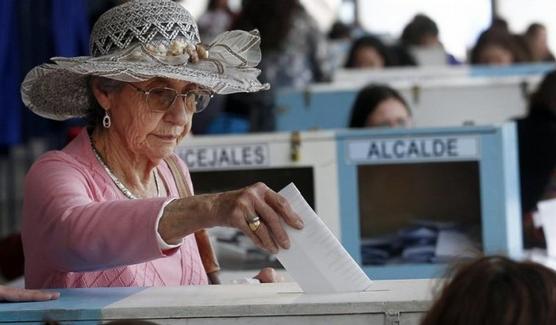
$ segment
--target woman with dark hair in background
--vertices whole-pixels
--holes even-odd
[[[427,49],[431,50],[436,48],[441,54],[441,60],[444,62],[437,62],[440,63],[456,65],[460,63],[455,57],[444,50],[444,47],[440,41],[439,34],[439,30],[437,24],[429,17],[423,14],[417,14],[403,29],[400,40],[402,47],[409,51],[413,51]]]
[[[556,324],[556,274],[550,269],[542,265],[532,262],[517,262],[505,257],[491,256],[473,260],[456,268],[454,273],[421,323],[421,325],[492,325],[548,325]]]
[[[470,64],[504,65],[530,61],[530,55],[524,39],[519,35],[514,35],[509,31],[507,23],[504,19],[497,17],[488,29],[482,32],[470,54]]]
[[[328,68],[326,42],[325,35],[319,30],[316,22],[306,11],[299,0],[243,0],[241,13],[234,28],[244,30],[258,29],[261,36],[261,49],[263,56],[261,67],[266,80],[276,87],[292,87],[303,86],[314,82],[329,81],[331,72]]]
[[[356,40],[351,47],[346,61],[345,68],[372,68],[379,69],[393,65],[392,59],[388,49],[380,39],[370,35],[366,35]]]
[[[217,124],[223,125],[221,133],[240,132],[257,132],[274,130],[274,120],[275,90],[284,87],[303,87],[311,83],[327,81],[331,79],[331,64],[328,60],[328,56],[325,35],[319,30],[316,22],[305,10],[298,0],[242,0],[242,10],[233,29],[248,30],[258,29],[261,36],[261,49],[263,56],[261,63],[261,81],[271,83],[273,89],[263,93],[235,94],[227,97],[225,113]],[[242,125],[241,120],[245,126],[231,131],[226,125]]]
[[[352,109],[349,127],[352,128],[375,127],[408,127],[411,123],[411,112],[406,102],[400,94],[394,89],[388,86],[371,84],[362,89],[358,94]]]

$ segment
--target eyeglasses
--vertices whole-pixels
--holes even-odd
[[[205,109],[213,96],[211,91],[204,89],[196,89],[187,91],[182,94],[178,93],[174,88],[158,87],[147,90],[144,90],[131,83],[125,83],[131,86],[136,90],[146,95],[146,101],[148,106],[152,111],[161,112],[166,112],[174,104],[177,97],[183,97],[186,107],[196,113],[198,113]]]

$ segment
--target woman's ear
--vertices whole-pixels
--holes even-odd
[[[113,99],[112,93],[108,92],[100,87],[99,82],[100,84],[100,79],[98,78],[93,78],[91,81],[91,86],[92,92],[98,103],[102,108],[106,111],[110,110],[112,105],[112,97]]]

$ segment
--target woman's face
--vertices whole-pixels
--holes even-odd
[[[385,64],[384,59],[377,49],[373,47],[369,46],[364,46],[359,48],[356,52],[354,56],[354,67],[359,68],[373,68],[378,69],[383,68]]]
[[[501,46],[493,44],[488,46],[483,49],[479,55],[479,62],[483,64],[498,65],[509,65],[513,63],[514,59],[513,54],[508,50]]]
[[[405,127],[409,126],[411,122],[411,118],[409,113],[406,107],[402,102],[395,98],[389,98],[379,103],[374,112],[367,117],[366,126],[369,127]]]
[[[109,131],[115,133],[126,145],[127,149],[137,155],[144,156],[151,160],[159,160],[168,156],[172,153],[179,142],[190,130],[194,108],[187,107],[182,97],[178,97],[166,112],[154,111],[148,107],[145,94],[137,89],[148,91],[154,88],[164,87],[175,89],[178,93],[197,88],[196,84],[171,79],[155,78],[147,81],[124,85],[121,90],[111,97],[110,110],[112,125]]]

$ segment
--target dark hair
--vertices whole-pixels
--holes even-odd
[[[398,91],[386,85],[370,84],[360,90],[352,107],[349,128],[358,128],[365,127],[368,116],[374,113],[374,112],[381,102],[388,99],[393,98],[400,101],[408,111],[409,115],[411,115],[410,109],[405,101]]]
[[[297,14],[306,14],[304,7],[300,4],[299,0],[283,0],[279,1],[271,0],[243,0],[241,12],[232,29],[250,30],[255,29],[259,30],[261,37],[261,48],[263,53],[267,50],[277,50],[281,48],[288,34],[292,28],[293,17]]]
[[[98,102],[92,90],[95,85],[103,92],[110,92],[119,91],[123,87],[124,83],[120,81],[106,78],[102,77],[90,76],[87,81],[89,96],[89,100],[90,106],[87,112],[86,120],[88,128],[94,129],[102,125],[102,121],[105,115],[105,111]]]
[[[346,39],[350,39],[351,37],[353,27],[340,21],[335,21],[331,27],[329,31],[327,36],[329,40]]]
[[[529,25],[525,33],[525,36],[529,38],[533,38],[539,31],[546,28],[543,24],[539,23],[533,23]]]
[[[471,51],[470,58],[470,63],[475,64],[481,64],[480,57],[484,50],[492,46],[496,46],[504,49],[512,54],[513,59],[513,63],[520,62],[527,62],[531,60],[531,53],[530,53],[525,39],[520,35],[514,35],[509,31],[507,23],[504,19],[497,17],[493,21],[490,27],[481,33],[475,45]]]
[[[374,48],[382,57],[384,61],[384,66],[391,66],[392,64],[391,56],[388,49],[381,40],[376,37],[370,35],[366,35],[359,38],[353,43],[348,54],[345,66],[347,68],[355,68],[355,58],[356,54],[361,48],[368,47]]]
[[[529,113],[534,113],[540,111],[545,111],[549,112],[556,117],[556,70],[554,70],[544,76],[536,91],[531,95],[529,102]]]
[[[402,32],[401,41],[404,46],[417,46],[422,45],[422,41],[423,37],[429,35],[437,37],[440,33],[436,24],[432,19],[427,16],[423,14],[417,14],[410,23],[406,25]]]
[[[491,30],[502,33],[510,34],[510,32],[507,20],[499,16],[495,16],[497,17],[494,17],[489,28]]]
[[[477,325],[495,324],[500,325],[541,325],[556,324],[556,273],[544,266],[533,262],[517,262],[503,256],[491,256],[476,259],[461,265],[452,270],[453,277],[448,282],[423,320],[421,325],[466,325],[470,324]]]
[[[528,54],[524,48],[524,46],[516,36],[504,33],[497,30],[485,30],[480,36],[476,44],[472,49],[470,61],[473,64],[484,64],[481,60],[481,56],[484,50],[492,46],[496,46],[504,49],[512,54],[513,62],[520,62],[527,61]]]

